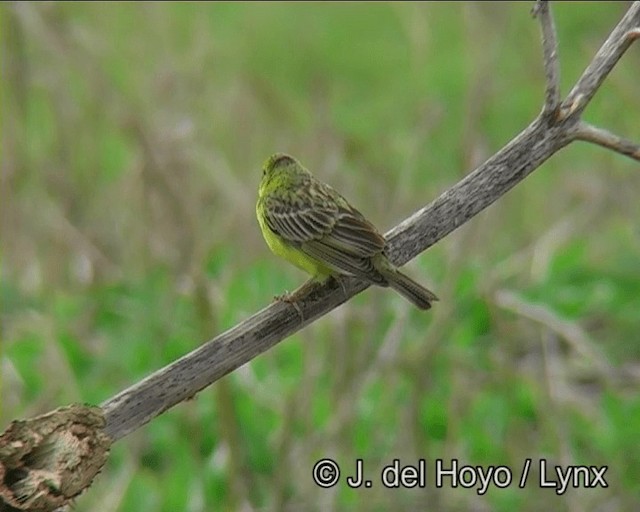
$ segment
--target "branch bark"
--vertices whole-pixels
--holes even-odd
[[[640,2],[636,1],[631,5],[629,9],[601,47],[574,86],[562,104],[561,109],[565,116],[572,115],[579,117],[613,68],[632,43],[639,38],[640,26]]]
[[[534,17],[538,17],[541,26],[543,53],[546,81],[546,89],[545,100],[543,110],[543,115],[555,113],[560,104],[561,99],[559,82],[560,76],[558,57],[558,50],[556,30],[553,18],[550,11],[548,1],[544,0],[538,0],[535,5],[532,12]]]
[[[618,136],[604,129],[596,127],[588,123],[582,121],[575,127],[574,134],[575,139],[593,143],[614,151],[631,158],[640,161],[640,145],[629,140]]]

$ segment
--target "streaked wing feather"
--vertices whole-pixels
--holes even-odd
[[[334,205],[314,204],[294,205],[280,198],[272,198],[268,200],[265,211],[266,222],[273,231],[290,242],[301,243],[323,237],[333,228],[337,214],[337,209]]]
[[[357,210],[351,211],[342,210],[334,227],[328,236],[326,241],[348,253],[363,257],[369,257],[383,250],[386,243],[384,239],[378,232],[375,227],[360,214]]]
[[[349,274],[383,286],[388,285],[387,280],[374,266],[371,257],[383,250],[385,241],[372,224],[364,218],[360,212],[348,206],[339,205],[334,201],[315,195],[303,195],[297,196],[295,204],[286,197],[272,196],[267,199],[265,211],[266,222],[270,229],[289,242],[296,245],[309,256],[324,263],[338,273]]]
[[[302,251],[314,258],[323,262],[338,273],[349,274],[383,286],[387,286],[387,281],[374,266],[370,257],[359,257],[345,252],[327,243],[323,240],[316,240],[304,243],[300,247]]]

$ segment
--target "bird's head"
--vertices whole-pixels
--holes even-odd
[[[267,159],[263,166],[262,185],[264,186],[271,182],[277,182],[295,180],[301,177],[309,175],[309,171],[302,166],[298,160],[288,154],[282,153],[275,153]]]

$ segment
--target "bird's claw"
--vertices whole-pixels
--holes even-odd
[[[296,292],[292,293],[288,292],[282,293],[284,294],[274,296],[274,302],[283,302],[292,305],[295,309],[302,320],[304,320],[304,316],[297,302],[297,298],[298,294]]]

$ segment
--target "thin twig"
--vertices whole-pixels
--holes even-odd
[[[519,315],[544,325],[559,335],[579,354],[590,362],[600,375],[606,378],[610,378],[615,374],[612,368],[607,362],[607,358],[583,329],[577,323],[563,318],[545,305],[528,302],[516,294],[507,290],[500,290],[495,295],[495,301],[498,306],[511,311]]]
[[[606,40],[574,86],[561,106],[561,117],[565,118],[573,115],[579,117],[603,82],[621,57],[633,42],[639,38],[640,24],[640,1],[635,1],[619,23]]]
[[[560,74],[558,58],[558,48],[555,24],[550,10],[548,1],[544,0],[538,0],[535,5],[532,11],[533,16],[539,18],[541,29],[546,83],[545,100],[543,110],[543,115],[549,115],[557,111],[561,101],[559,81]]]
[[[636,143],[632,141],[618,136],[604,129],[596,127],[588,123],[582,121],[575,126],[572,132],[576,140],[580,140],[597,144],[606,148],[612,150],[629,157],[640,162],[640,144]]]

